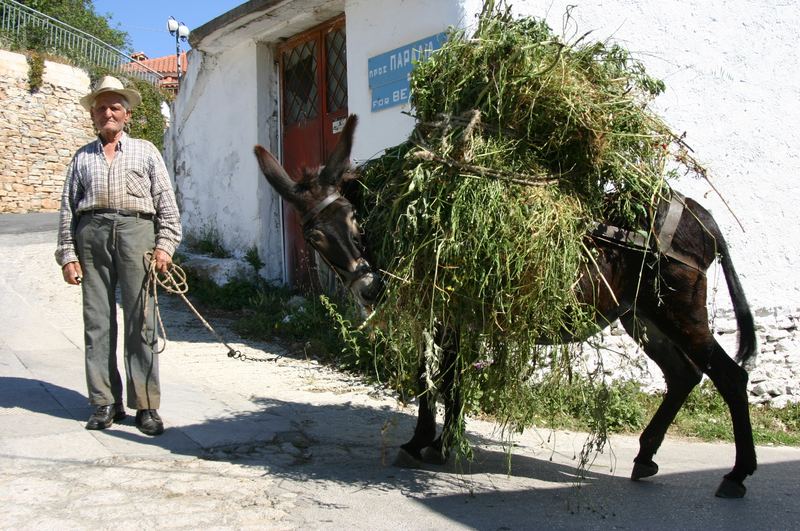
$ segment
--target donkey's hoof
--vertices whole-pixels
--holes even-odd
[[[421,452],[422,460],[426,463],[436,465],[443,465],[447,463],[448,459],[448,455],[443,455],[441,449],[432,446],[424,448]]]
[[[724,478],[715,493],[716,497],[725,498],[743,498],[747,490],[743,483],[726,478]]]
[[[659,469],[658,465],[654,461],[650,461],[646,463],[635,462],[632,470],[631,477],[632,480],[636,481],[640,479],[652,476],[658,473]]]
[[[396,457],[392,465],[401,468],[420,468],[422,464],[421,460],[413,455],[404,448],[400,448]]]

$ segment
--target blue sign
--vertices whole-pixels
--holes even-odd
[[[408,102],[410,89],[408,77],[387,84],[376,87],[372,89],[371,108],[372,112],[374,112]]]
[[[441,33],[422,39],[368,59],[368,74],[369,86],[372,91],[372,97],[371,110],[374,112],[407,102],[409,95],[409,76],[415,62],[425,59],[434,51],[441,48],[446,39],[446,33]]]

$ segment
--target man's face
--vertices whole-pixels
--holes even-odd
[[[126,123],[130,120],[131,113],[124,107],[125,99],[117,93],[107,92],[99,95],[95,100],[91,113],[94,125],[101,136],[106,139],[111,140],[122,131]]]

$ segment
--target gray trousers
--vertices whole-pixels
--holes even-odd
[[[154,305],[151,297],[147,306],[149,315],[144,316],[144,297],[143,288],[147,277],[145,253],[153,250],[155,241],[154,224],[149,220],[110,214],[80,216],[76,231],[76,242],[83,274],[82,285],[86,376],[90,404],[97,406],[122,403],[122,383],[117,363],[117,340],[118,334],[116,300],[116,290],[119,286],[124,320],[124,359],[126,376],[127,406],[134,409],[158,409],[160,402],[160,390],[157,355],[153,352],[154,330]]]

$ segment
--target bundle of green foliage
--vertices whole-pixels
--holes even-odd
[[[620,45],[602,42],[564,42],[540,19],[511,17],[510,9],[487,0],[474,35],[452,29],[445,46],[414,68],[411,83],[417,125],[409,140],[361,168],[365,197],[361,215],[380,264],[391,280],[377,319],[386,324],[379,363],[394,368],[393,384],[402,391],[413,385],[420,355],[430,370],[439,368],[442,358],[432,339],[438,326],[452,327],[461,333],[455,369],[466,407],[457,416],[483,409],[519,430],[532,420],[530,385],[534,371],[544,375],[538,385],[558,385],[573,362],[569,349],[537,346],[542,339],[558,340],[564,331],[578,336],[596,330],[588,308],[581,307],[572,288],[589,256],[583,238],[593,221],[612,218],[622,223],[646,220],[656,201],[667,193],[666,179],[681,163],[679,139],[646,106],[665,87]],[[467,451],[460,433],[451,433],[456,445]]]

